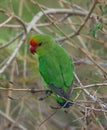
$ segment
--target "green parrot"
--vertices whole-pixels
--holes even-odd
[[[74,67],[72,61],[70,57],[64,49],[59,45],[55,42],[54,38],[49,35],[43,34],[38,34],[30,39],[30,51],[33,55],[34,54],[36,53],[38,56],[39,66],[39,70],[41,75],[43,79],[47,85],[46,86],[45,85],[46,89],[51,90],[54,95],[57,102],[61,107],[67,108],[73,104],[70,102],[69,102],[70,100],[72,88],[72,86],[74,75]]]

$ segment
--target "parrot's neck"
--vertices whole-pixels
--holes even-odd
[[[37,53],[39,57],[42,56],[49,54],[48,55],[56,48],[56,45],[57,47],[56,43],[52,43],[54,44],[50,44],[46,46],[43,47],[45,48],[37,50]]]

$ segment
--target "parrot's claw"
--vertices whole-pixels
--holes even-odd
[[[61,109],[63,107],[59,107],[57,106],[58,107],[52,106],[50,106],[51,109]],[[67,114],[69,112],[66,110],[63,111]]]
[[[45,90],[46,96],[42,97],[39,98],[40,102],[41,101],[45,99],[52,94],[52,91],[50,90]]]
[[[45,91],[47,96],[50,96],[53,92],[51,90],[47,90]]]

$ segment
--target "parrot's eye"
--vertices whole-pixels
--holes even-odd
[[[42,45],[42,42],[41,42],[37,45],[40,46]]]

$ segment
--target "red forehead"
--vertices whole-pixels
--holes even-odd
[[[30,40],[30,45],[34,47],[35,47],[39,44],[33,39]]]

